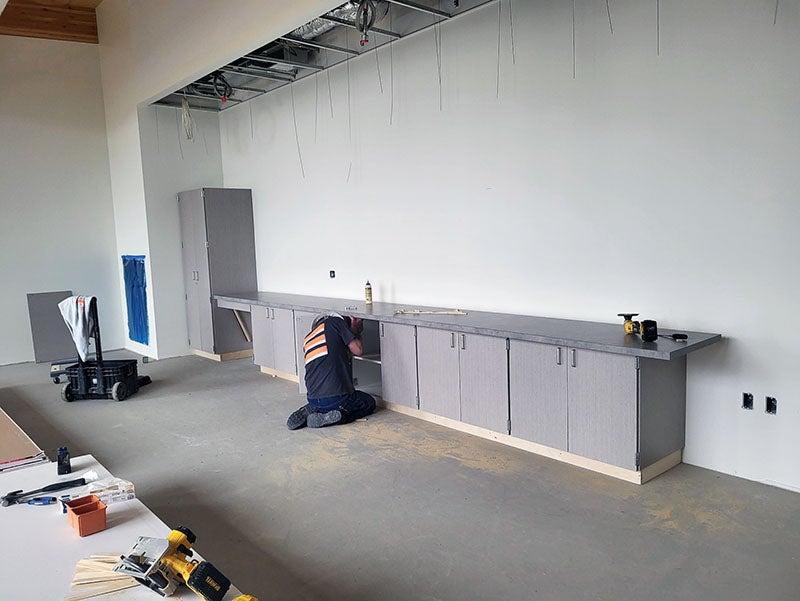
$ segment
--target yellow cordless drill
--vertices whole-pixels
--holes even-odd
[[[161,559],[162,565],[181,578],[186,585],[199,596],[206,601],[222,601],[231,585],[231,581],[209,562],[190,559],[193,554],[191,547],[196,540],[194,533],[186,527],[179,527],[170,532],[167,538],[169,549]],[[258,601],[255,597],[248,595],[239,595],[232,601]]]
[[[205,601],[222,601],[231,587],[231,581],[209,562],[192,559],[193,553],[192,546],[197,537],[188,528],[180,527],[171,531],[166,539],[160,539],[141,537],[126,556],[122,556],[119,564],[115,567],[115,571],[129,575],[164,596],[171,596],[182,582]],[[259,601],[252,595],[239,595],[232,601]]]

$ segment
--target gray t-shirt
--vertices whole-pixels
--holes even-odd
[[[354,390],[352,376],[352,362],[348,345],[355,337],[345,320],[340,316],[329,315],[315,320],[312,330],[304,339],[305,380],[309,401],[351,394]]]

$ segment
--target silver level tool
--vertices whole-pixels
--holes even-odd
[[[463,315],[467,315],[467,313],[459,309],[447,310],[433,310],[411,309],[399,309],[394,312],[394,315]]]

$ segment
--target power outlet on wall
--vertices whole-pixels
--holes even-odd
[[[766,398],[766,413],[773,415],[777,414],[777,398],[768,396]]]
[[[336,277],[336,273],[335,270],[330,270],[329,273],[329,277],[332,279]]]
[[[742,408],[748,410],[753,410],[754,406],[754,397],[752,393],[744,392],[742,396]]]

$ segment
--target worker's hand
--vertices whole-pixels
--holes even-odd
[[[360,336],[363,330],[363,319],[351,316],[350,321],[351,330],[356,336]]]

